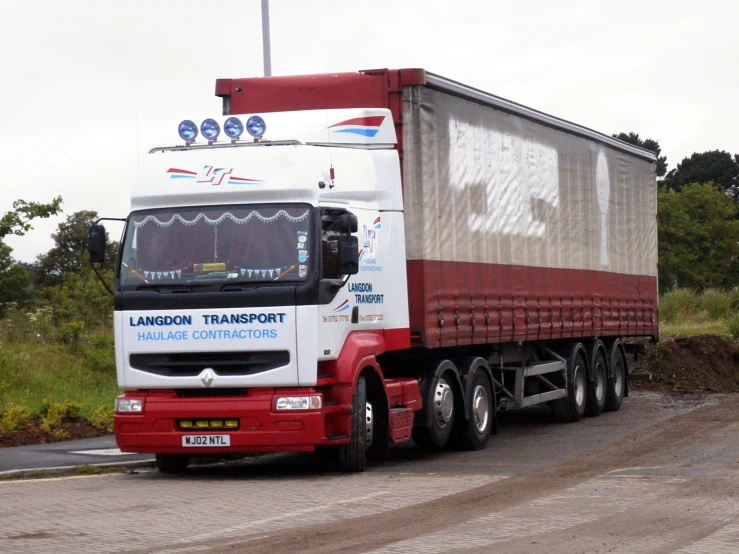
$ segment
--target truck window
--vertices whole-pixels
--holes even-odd
[[[341,230],[339,216],[346,211],[343,210],[326,210],[322,215],[321,241],[322,261],[322,278],[327,279],[340,279],[343,277],[339,271],[338,241],[341,234]]]
[[[306,205],[241,205],[217,207],[192,207],[136,212],[130,216],[123,248],[120,281],[123,288],[135,288],[143,284],[174,285],[192,283],[299,281],[307,279],[310,265],[311,235],[311,208]]]

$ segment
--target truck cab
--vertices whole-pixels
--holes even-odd
[[[358,346],[370,338],[374,355],[410,347],[409,339],[402,196],[394,126],[388,110],[343,109],[204,119],[199,126],[193,120],[183,120],[178,129],[184,144],[153,148],[141,164],[122,241],[114,284],[117,378],[126,393],[118,399],[115,426],[117,441],[122,451],[153,452],[171,464],[184,455],[255,451],[310,450],[321,444],[340,445],[350,434],[334,411],[349,411],[346,395],[326,389],[343,381],[320,367],[340,360],[355,365]]]

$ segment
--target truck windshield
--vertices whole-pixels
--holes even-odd
[[[213,207],[188,207],[135,212],[129,218],[123,248],[119,273],[121,287],[128,290],[146,286],[170,286],[245,282],[304,281],[310,272],[311,228],[311,207],[306,205],[241,205]]]

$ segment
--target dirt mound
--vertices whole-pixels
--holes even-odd
[[[78,439],[97,437],[110,434],[109,432],[95,427],[87,420],[83,418],[64,418],[61,425],[50,432],[45,430],[41,426],[41,420],[37,417],[33,417],[24,424],[23,429],[0,436],[0,447],[8,447],[35,444],[41,444]]]
[[[654,345],[648,345],[646,355],[640,355],[637,362],[629,364],[631,372],[641,372],[646,371],[651,374],[651,381],[631,381],[630,386],[634,388],[653,390],[687,392],[701,391],[723,393],[739,393],[739,344],[733,344],[716,335],[700,335],[687,337],[673,337],[665,339]]]

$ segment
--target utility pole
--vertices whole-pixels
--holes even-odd
[[[271,61],[270,38],[269,11],[269,0],[261,0],[262,16],[263,55],[264,65],[264,76],[271,76]]]

